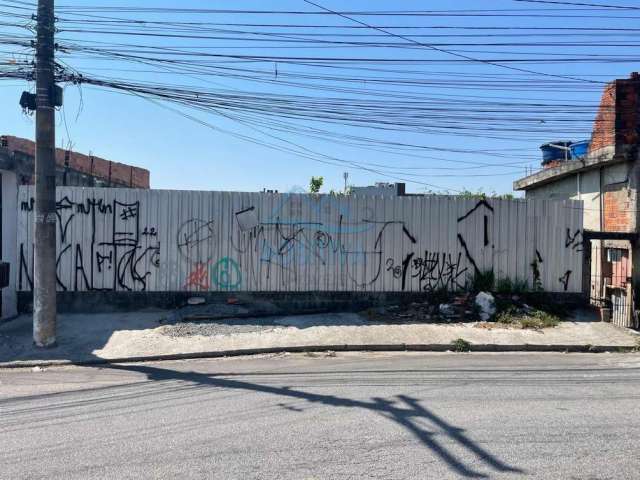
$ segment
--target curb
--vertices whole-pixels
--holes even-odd
[[[83,366],[180,360],[217,358],[286,353],[315,353],[331,351],[340,352],[438,352],[464,353],[468,352],[454,352],[452,344],[366,344],[362,345],[331,345],[276,347],[173,354],[166,354],[112,358],[95,358],[84,360],[36,360],[5,362],[0,363],[0,369],[9,369],[58,366]],[[546,352],[569,353],[603,353],[607,352],[624,353],[632,353],[638,350],[638,346],[608,346],[604,345],[516,344],[509,345],[493,344],[469,344],[469,352],[484,352],[488,353],[511,352]]]

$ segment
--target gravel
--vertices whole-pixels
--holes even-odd
[[[268,316],[235,318],[207,319],[192,321],[170,321],[159,329],[161,334],[172,337],[207,336],[226,336],[242,333],[265,332],[286,328],[303,329],[315,327],[350,326],[363,326],[369,324],[367,320],[358,314],[350,313],[329,313],[325,314],[313,314],[278,316]]]
[[[275,319],[271,318],[235,318],[213,321],[183,322],[163,326],[159,329],[161,334],[172,337],[207,336],[219,336],[232,335],[241,333],[266,332],[274,330],[278,328],[283,328],[275,323]]]

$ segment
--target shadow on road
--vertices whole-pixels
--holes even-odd
[[[371,320],[353,313],[306,314],[283,316],[244,316],[182,322],[176,312],[154,311],[143,312],[125,312],[109,314],[64,314],[58,316],[58,345],[53,349],[38,349],[33,344],[33,327],[31,315],[23,315],[11,321],[0,323],[0,362],[31,361],[37,360],[54,361],[90,362],[98,357],[108,357],[113,355],[95,353],[104,349],[115,348],[123,342],[127,343],[127,353],[123,356],[134,357],[160,353],[147,348],[144,342],[132,344],[122,339],[122,332],[162,329],[154,333],[162,337],[187,339],[193,336],[227,336],[242,333],[259,332],[290,327],[300,330],[321,326],[330,327],[385,325],[385,322]],[[216,307],[219,311],[220,305],[211,305],[211,311]],[[252,348],[251,343],[244,348]],[[408,324],[416,322],[403,322]],[[186,310],[190,312],[198,310]]]
[[[443,434],[474,455],[488,467],[498,472],[517,473],[525,473],[521,469],[510,466],[502,461],[472,440],[466,435],[465,430],[452,425],[419,403],[419,400],[405,395],[399,395],[393,400],[374,398],[369,401],[355,400],[331,395],[312,393],[285,387],[278,387],[232,379],[219,378],[211,375],[193,372],[183,372],[144,365],[111,365],[107,368],[145,374],[149,381],[181,381],[209,387],[250,391],[297,399],[303,401],[336,407],[357,408],[368,410],[381,415],[396,423],[414,435],[421,443],[435,454],[460,476],[471,478],[488,478],[488,475],[472,469],[450,451],[437,438],[437,434]],[[419,425],[427,421],[433,430],[428,430]]]

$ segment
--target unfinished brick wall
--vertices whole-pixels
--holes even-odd
[[[148,170],[79,153],[56,148],[56,165],[60,168],[64,168],[66,159],[68,159],[68,168],[119,186],[148,189],[150,188],[150,174]],[[35,158],[35,143],[30,140],[12,136],[3,136],[2,140],[8,150],[21,153]]]
[[[604,90],[602,95],[598,112],[593,127],[591,143],[589,149],[589,154],[605,147],[615,145],[615,119],[616,83],[614,82],[607,85]]]
[[[604,230],[612,232],[633,232],[635,229],[634,204],[629,194],[629,190],[623,185],[613,185],[604,187],[603,192],[603,204],[604,214],[603,216]]]
[[[633,78],[628,80],[617,80],[616,107],[617,116],[616,119],[616,145],[636,145],[639,139],[638,130],[640,118],[639,105],[640,77],[635,73]]]
[[[556,167],[561,165],[565,162],[561,160],[553,160],[548,162],[547,162],[542,165],[544,169],[547,169]]]
[[[640,110],[640,75],[635,73],[628,79],[619,79],[607,85],[603,92],[598,112],[594,124],[589,152],[591,155],[606,147],[614,147],[616,154],[623,154],[629,152],[630,147],[635,152],[635,147],[639,140]]]

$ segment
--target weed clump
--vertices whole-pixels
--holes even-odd
[[[482,292],[489,292],[494,291],[495,281],[495,274],[493,270],[489,270],[484,272],[476,271],[474,275],[471,280],[469,288],[471,292],[475,293]]]
[[[495,322],[501,324],[508,325],[525,329],[532,329],[537,330],[555,327],[560,323],[561,319],[556,315],[540,310],[532,310],[524,312],[511,308],[500,312],[496,317]]]
[[[467,341],[461,338],[458,338],[451,343],[453,351],[458,352],[469,352],[471,349],[471,344]]]
[[[526,280],[521,280],[517,279],[513,280],[508,277],[504,277],[497,280],[495,284],[495,292],[501,294],[521,294],[526,292],[529,290],[528,285]]]

